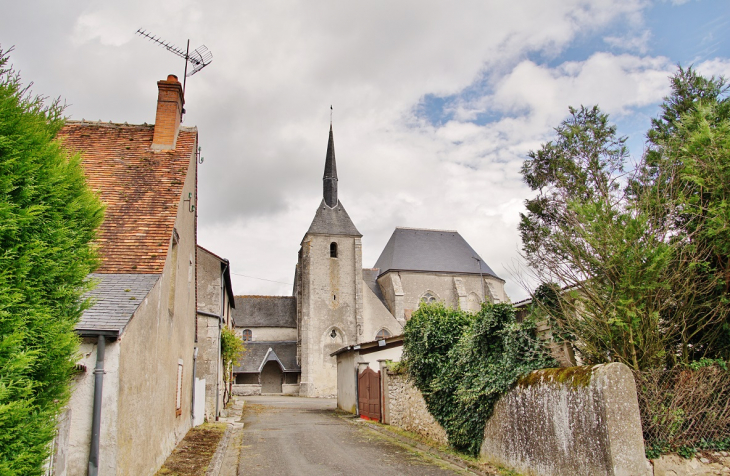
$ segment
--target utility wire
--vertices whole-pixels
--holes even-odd
[[[293,283],[282,282],[268,279],[250,276],[238,273],[230,272],[230,274],[249,278],[271,282],[282,284],[293,285]]]

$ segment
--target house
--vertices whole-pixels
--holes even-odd
[[[288,305],[239,307],[240,300],[237,296],[237,331],[255,335],[258,329],[266,329],[261,351],[252,356],[242,356],[243,364],[235,369],[238,392],[262,392],[263,368],[279,358],[282,379],[299,371],[299,395],[312,397],[333,396],[338,393],[337,384],[338,367],[334,352],[341,348],[400,335],[406,322],[422,302],[438,302],[463,309],[478,310],[483,302],[509,302],[504,290],[504,283],[457,231],[397,227],[373,268],[362,267],[362,236],[339,199],[338,180],[332,124],[330,126],[323,179],[323,197],[301,242],[295,272],[292,297],[255,297],[256,303],[279,299]],[[294,362],[287,371],[284,362],[289,360],[294,344],[296,351]]]
[[[52,464],[55,475],[153,475],[191,426],[196,322],[196,185],[198,137],[197,129],[180,125],[184,101],[182,87],[174,75],[158,82],[158,97],[155,125],[135,125],[80,121],[68,121],[58,138],[70,151],[81,153],[88,183],[106,205],[105,220],[101,226],[98,241],[102,265],[89,277],[98,284],[90,294],[93,305],[85,311],[75,330],[82,339],[79,360],[69,403],[60,421]]]
[[[223,362],[221,356],[221,333],[223,328],[233,329],[233,318],[231,311],[235,304],[231,283],[229,261],[198,245],[197,252],[197,326],[196,340],[198,351],[196,358],[196,378],[205,381],[204,404],[204,418],[209,421],[216,421],[230,396],[230,392],[225,388]]]

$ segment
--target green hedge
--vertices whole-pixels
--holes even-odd
[[[475,314],[448,308],[440,304],[429,305],[423,304],[406,324],[404,331],[404,359],[409,377],[421,392],[430,412],[446,431],[451,445],[459,450],[475,456],[479,454],[485,426],[499,397],[514,386],[520,376],[533,370],[557,365],[535,336],[535,326],[533,322],[517,323],[512,304],[485,305]]]
[[[73,329],[86,305],[80,298],[90,285],[85,279],[97,264],[96,252],[91,245],[103,216],[102,205],[86,184],[78,156],[70,156],[54,138],[64,123],[58,101],[46,107],[41,98],[30,95],[7,65],[8,57],[0,48],[0,475],[40,475],[55,433],[57,417],[69,395],[69,384],[79,343]]]

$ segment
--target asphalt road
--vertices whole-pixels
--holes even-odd
[[[273,396],[244,397],[246,402],[243,415],[244,427],[238,471],[238,475],[300,475],[304,476],[353,475],[443,475],[464,474],[460,470],[441,461],[412,451],[391,441],[378,433],[347,421],[334,413],[335,401],[331,399],[319,399]]]

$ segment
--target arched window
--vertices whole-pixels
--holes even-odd
[[[244,329],[242,332],[242,339],[244,342],[248,342],[252,340],[252,331],[249,329]]]
[[[437,296],[432,293],[433,292],[427,291],[421,298],[421,302],[429,304],[437,302],[438,300]]]
[[[391,332],[384,328],[380,330],[379,330],[377,334],[376,335],[376,340],[380,340],[385,339],[392,336]]]
[[[330,245],[330,257],[333,258],[337,258],[337,244],[336,242],[332,242]]]

